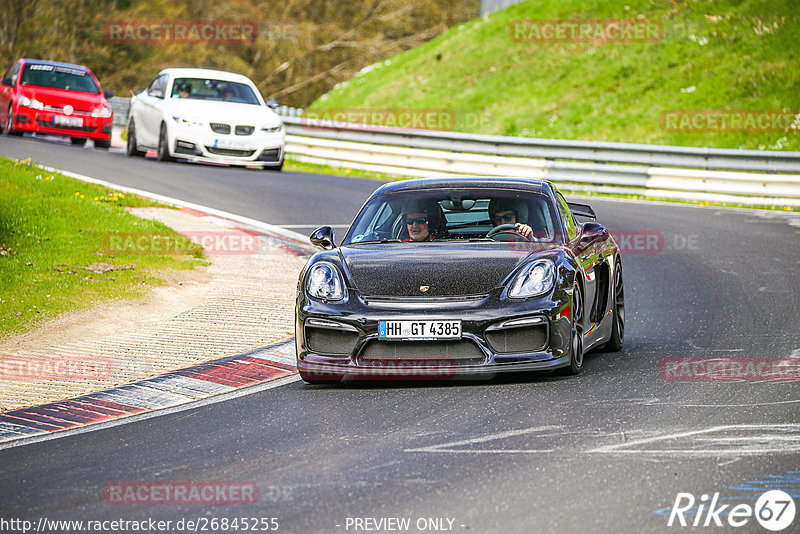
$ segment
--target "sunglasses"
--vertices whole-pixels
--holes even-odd
[[[498,214],[493,217],[493,220],[496,224],[509,223],[516,219],[516,214],[514,211],[504,214]]]
[[[427,224],[429,218],[425,217],[419,217],[417,218],[407,218],[406,220],[406,224],[410,226],[414,224],[415,223],[422,225],[423,224]]]

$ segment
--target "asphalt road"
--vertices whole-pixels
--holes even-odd
[[[410,518],[411,533],[422,526],[433,532],[654,532],[690,530],[666,524],[678,493],[718,495],[719,504],[754,504],[761,492],[778,488],[800,498],[800,392],[795,381],[681,381],[662,377],[659,363],[668,358],[800,358],[798,256],[800,219],[787,214],[592,200],[600,221],[627,241],[624,260],[628,317],[626,346],[621,353],[588,355],[584,374],[571,378],[537,375],[466,384],[391,384],[360,386],[311,386],[298,382],[200,408],[106,429],[0,451],[0,518],[99,520],[277,517],[281,532],[388,532],[393,523],[370,523],[364,519]],[[121,155],[33,140],[2,137],[0,155],[30,158],[34,161],[233,212],[280,225],[347,224],[378,182],[298,173],[274,173],[128,159]],[[106,503],[103,490],[110,484],[134,481],[234,481],[255,483],[260,488],[257,503],[236,506],[118,505]],[[702,531],[767,532],[754,518],[734,530],[725,512],[719,516],[725,527],[697,528]],[[637,246],[636,235],[659,235],[660,247]],[[785,532],[800,530],[800,517]],[[426,519],[445,518],[440,525]]]

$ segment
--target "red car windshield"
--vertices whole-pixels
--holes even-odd
[[[35,86],[90,93],[95,94],[100,94],[100,89],[90,74],[86,71],[65,66],[59,66],[33,63],[25,65],[21,80],[21,84],[25,86]]]

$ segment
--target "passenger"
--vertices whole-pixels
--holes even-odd
[[[515,225],[515,233],[530,240],[533,240],[533,229],[523,222],[526,218],[522,214],[528,212],[524,202],[518,199],[506,198],[494,198],[490,200],[488,209],[491,220],[495,227],[502,225]]]
[[[419,242],[435,240],[440,232],[438,206],[436,202],[428,203],[420,201],[416,201],[406,205],[403,211],[403,222],[407,231],[408,237],[405,241],[412,241]]]

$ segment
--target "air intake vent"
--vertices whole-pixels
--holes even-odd
[[[210,126],[213,131],[218,134],[222,134],[226,135],[231,133],[231,127],[229,124],[217,123],[210,123]]]
[[[327,355],[350,355],[353,351],[358,341],[358,333],[331,329],[327,328],[317,328],[305,326],[305,339],[306,345],[310,351],[320,354]]]
[[[547,325],[539,325],[535,326],[530,326],[486,331],[486,338],[493,351],[498,354],[513,354],[537,352],[542,350],[546,347],[548,334]]]

